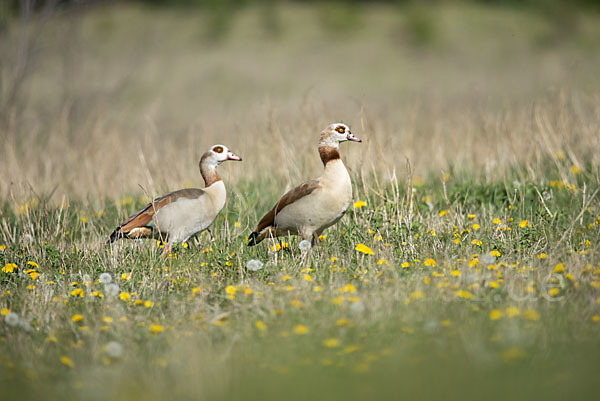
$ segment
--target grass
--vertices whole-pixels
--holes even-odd
[[[444,399],[590,399],[595,392],[600,321],[598,82],[594,72],[597,55],[588,51],[588,41],[597,35],[597,15],[581,16],[581,27],[569,43],[538,44],[548,27],[545,21],[527,11],[457,5],[418,9],[418,26],[436,20],[423,45],[395,40],[408,25],[401,10],[372,6],[355,15],[359,32],[344,38],[329,28],[315,31],[315,9],[292,5],[282,8],[282,37],[267,39],[254,26],[252,10],[243,11],[229,36],[216,44],[203,41],[199,15],[114,5],[51,21],[37,56],[40,68],[33,71],[2,130],[0,217],[0,380],[3,399],[362,399],[376,397]],[[315,143],[321,128],[339,118],[349,122],[364,144],[342,144],[342,155],[351,172],[356,203],[310,252],[299,251],[296,237],[248,248],[244,240],[261,216],[288,187],[320,174]],[[123,241],[107,247],[107,237],[117,223],[160,193],[197,183],[196,157],[215,142],[222,142],[244,158],[244,163],[220,166],[230,196],[214,227],[215,243],[203,235],[165,260],[156,241]],[[504,34],[507,22],[521,36],[518,44]],[[247,271],[246,264],[254,258],[265,263],[259,271]],[[5,50],[11,48],[10,30],[0,42]],[[301,39],[307,35],[321,43],[310,47]],[[70,83],[54,77],[64,67]],[[88,78],[103,70],[102,81]],[[94,51],[81,43],[99,43]]]

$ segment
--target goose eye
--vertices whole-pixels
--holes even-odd
[[[336,128],[336,131],[342,134],[345,132],[345,128],[342,126],[340,126]]]
[[[213,148],[213,151],[217,153],[221,153],[223,152],[223,148],[220,146],[216,146],[218,147]]]

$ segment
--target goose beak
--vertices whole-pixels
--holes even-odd
[[[242,158],[229,151],[227,154],[227,160],[240,161],[242,161]]]
[[[356,137],[350,132],[348,132],[347,137],[348,141],[351,141],[361,143],[362,141],[361,139]]]

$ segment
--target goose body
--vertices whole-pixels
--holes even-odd
[[[197,188],[184,189],[172,192],[155,199],[139,211],[131,216],[116,228],[110,236],[110,243],[120,238],[160,238],[168,241],[165,253],[171,248],[173,243],[182,243],[210,227],[226,203],[226,191],[224,183],[216,171],[216,167],[225,160],[242,160],[222,145],[215,145],[208,151],[204,153],[200,161],[200,170],[205,182],[205,188],[201,189]]]
[[[339,150],[339,143],[347,140],[361,142],[361,140],[353,136],[349,128],[344,124],[337,124],[331,125],[322,132],[319,147],[319,151],[324,167],[324,173],[320,178],[306,182],[287,192],[259,222],[255,231],[250,235],[248,244],[252,246],[271,236],[297,235],[314,243],[315,239],[327,228],[331,226],[341,219],[352,202],[352,187],[350,177],[347,170],[340,157]]]

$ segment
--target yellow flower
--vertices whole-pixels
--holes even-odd
[[[538,255],[538,258],[541,259],[545,259],[547,258],[547,254],[543,253],[542,253]]]
[[[530,309],[528,309],[523,312],[523,315],[529,320],[535,321],[539,320],[540,317],[537,311]]]
[[[0,315],[5,316],[11,313],[11,311],[10,310],[6,308],[2,308],[0,311]]]
[[[411,299],[419,299],[424,297],[424,293],[420,291],[416,290],[417,291],[412,292],[410,296]]]
[[[503,317],[503,312],[500,310],[494,309],[496,310],[492,310],[489,315],[490,320],[497,320]]]
[[[501,253],[500,252],[496,250],[492,250],[490,253],[490,255],[496,257],[500,257],[501,255]]]
[[[74,364],[70,358],[66,356],[62,356],[60,359],[60,362],[65,365],[69,367],[70,368],[74,367]]]
[[[474,214],[468,214],[467,217],[468,219],[472,220],[476,218],[476,215]]]
[[[512,306],[506,308],[506,314],[508,318],[510,318],[515,317],[520,315],[520,311],[518,307]]]
[[[337,326],[344,326],[349,324],[351,322],[347,319],[345,318],[341,318],[337,320],[336,323]]]
[[[260,331],[266,331],[267,327],[265,323],[261,320],[259,320],[255,322],[255,327]]]
[[[241,223],[239,221],[235,221],[234,223],[234,227],[238,228],[241,227]]]
[[[476,223],[475,222],[472,226],[473,230],[477,230],[480,229],[480,225]]]
[[[443,210],[439,212],[439,216],[441,217],[446,215],[450,212],[447,210]]]
[[[474,298],[474,295],[470,292],[466,290],[460,290],[462,291],[458,291],[456,295],[461,298],[467,299],[471,299]]]
[[[526,220],[522,220],[519,224],[520,228],[521,228],[531,227],[531,223],[528,220],[524,219]]]
[[[354,202],[354,208],[358,209],[366,206],[367,205],[366,202],[365,202],[361,200]]]
[[[337,339],[333,338],[329,338],[324,341],[323,344],[325,347],[332,348],[338,347],[340,345],[340,341]]]
[[[374,255],[374,254],[373,250],[364,244],[360,243],[355,247],[355,250],[364,254],[369,255]]]
[[[10,273],[15,272],[13,271],[17,269],[17,265],[14,263],[9,263],[5,265],[1,270],[6,273]]]
[[[516,359],[521,359],[526,357],[526,353],[522,348],[516,347],[511,347],[503,352],[501,355],[502,359],[507,363],[512,361]]]
[[[311,276],[308,274],[306,274],[303,276],[304,280],[311,282],[313,280]]]
[[[83,290],[84,289],[78,288],[71,291],[71,295],[77,297],[84,297],[85,295],[85,294]]]
[[[494,218],[492,221],[495,225],[499,225],[502,224],[502,220],[498,218]]]
[[[71,320],[75,323],[78,322],[82,321],[85,318],[82,315],[78,314],[74,315],[73,315]]]
[[[600,322],[600,315],[595,315],[593,316],[592,317],[592,321],[598,323],[596,322]]]
[[[297,325],[293,328],[293,332],[298,335],[303,335],[308,333],[309,331],[308,327],[307,327],[303,325]]]
[[[110,317],[107,316],[103,318],[103,321],[106,323],[112,323],[113,319]]]
[[[377,263],[379,265],[386,264],[384,265],[389,265],[389,262],[385,259],[379,259]]]
[[[576,175],[580,173],[580,170],[578,166],[574,165],[572,165],[571,168],[570,168],[573,173],[574,174]]]
[[[551,288],[548,292],[549,295],[555,297],[553,296],[557,296],[560,292],[561,291],[557,288]]]
[[[482,246],[482,242],[481,240],[473,239],[471,243],[473,244],[471,245]]]
[[[435,260],[431,258],[429,258],[424,261],[424,265],[429,267],[433,267],[437,266],[437,264]]]
[[[565,271],[565,267],[563,263],[560,263],[555,266],[554,271],[556,273],[560,273]]]
[[[128,301],[130,298],[130,294],[127,292],[122,292],[119,294],[119,298],[123,301]]]
[[[151,324],[149,327],[150,332],[154,334],[161,333],[165,330],[163,325],[157,324]]]
[[[154,305],[153,302],[148,300],[149,301],[145,301],[144,304],[145,307],[148,308],[152,307]]]
[[[225,292],[230,295],[232,296],[235,295],[236,291],[237,291],[236,287],[230,285],[226,287]]]
[[[402,268],[406,268],[410,267],[410,263],[408,262],[403,262],[401,265]]]
[[[0,251],[5,251],[6,249],[7,248],[5,244],[1,244],[0,247]]]
[[[318,239],[322,241],[326,240],[327,236],[326,234],[323,234],[319,236]]]

